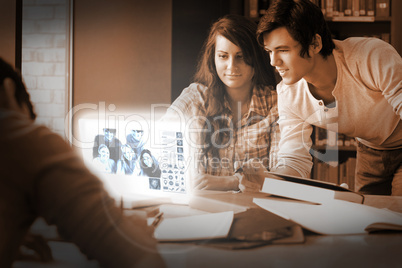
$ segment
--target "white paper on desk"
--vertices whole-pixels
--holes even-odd
[[[216,238],[225,238],[228,234],[233,221],[234,214],[232,210],[227,212],[213,213],[183,217],[171,218],[164,218],[155,230],[154,235],[158,241],[183,241],[200,240]]]
[[[336,200],[323,204],[314,204],[290,200],[282,200],[267,198],[255,198],[254,203],[265,209],[286,219],[293,221],[298,224],[307,229],[317,233],[331,235],[354,234],[363,234],[369,231],[382,230],[402,230],[402,216],[398,213],[387,210],[341,200]]]

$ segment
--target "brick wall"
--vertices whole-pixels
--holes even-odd
[[[69,17],[69,0],[23,0],[22,50],[22,75],[35,106],[35,110],[38,116],[37,122],[47,126],[64,137],[64,120],[68,105],[67,95],[68,89],[68,51],[69,35],[68,31]]]

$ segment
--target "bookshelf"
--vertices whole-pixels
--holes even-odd
[[[402,55],[402,33],[400,29],[402,22],[402,1],[396,0],[310,0],[320,7],[327,21],[334,38],[341,40],[354,36],[375,37],[379,38],[393,45],[400,55]]]
[[[345,135],[314,126],[312,136],[313,145],[310,152],[313,157],[313,168],[311,174],[311,178],[338,184],[346,183],[352,191],[354,188],[354,182],[356,159],[356,143],[355,139]]]

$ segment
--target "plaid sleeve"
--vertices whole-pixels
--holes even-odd
[[[194,116],[200,115],[204,109],[205,103],[205,87],[199,84],[194,83],[189,85],[189,87],[185,88],[180,95],[172,104],[167,110],[167,111],[161,120],[166,122],[171,121],[175,121],[184,119],[185,120],[191,119]]]

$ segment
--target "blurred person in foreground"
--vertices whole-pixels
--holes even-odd
[[[87,169],[81,159],[63,138],[44,127],[34,123],[35,115],[33,108],[21,77],[10,65],[0,58],[0,142],[1,146],[0,167],[0,267],[10,267],[18,256],[19,249],[25,238],[32,223],[39,217],[43,217],[48,224],[56,225],[62,238],[75,243],[89,259],[96,259],[103,267],[164,267],[164,263],[156,249],[156,241],[152,236],[153,229],[147,225],[146,218],[139,215],[125,217],[105,190],[102,182]]]

